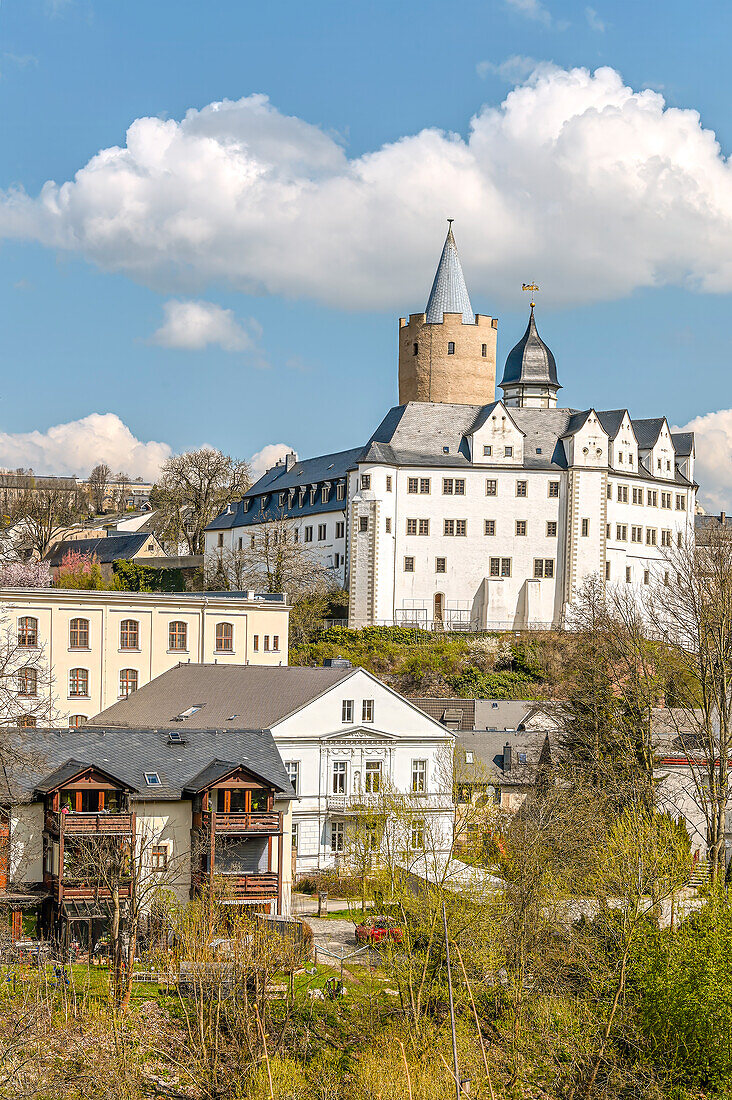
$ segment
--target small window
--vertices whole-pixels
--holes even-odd
[[[484,534],[487,536],[495,536],[496,530],[496,525],[495,520],[490,520],[486,519],[484,522]]]
[[[454,491],[454,478],[443,478],[443,495],[452,495]]]
[[[326,541],[326,524],[318,524],[318,541]]]
[[[217,544],[219,548],[223,548],[224,544],[224,534],[222,533],[218,533],[217,540]]]
[[[331,825],[331,851],[337,853],[343,852],[345,841],[345,822],[334,821]]]
[[[347,766],[345,761],[335,761],[332,767],[332,793],[337,795],[346,793],[346,768]]]
[[[590,523],[589,518],[582,518],[581,523],[581,537],[589,537],[589,527]]]
[[[18,726],[21,728],[35,728],[37,725],[37,718],[33,715],[28,714],[20,717],[18,721]]]
[[[644,569],[644,575],[643,584],[648,585],[650,581],[650,572],[648,568]]]
[[[406,556],[404,559],[404,572],[414,573],[414,556]]]
[[[419,519],[418,524],[418,534],[421,536],[429,536],[429,519]]]
[[[233,624],[225,622],[216,623],[215,632],[215,647],[217,652],[233,652]]]
[[[447,350],[448,351],[448,355],[453,355],[455,352],[455,342],[449,340]]]
[[[387,474],[386,479],[386,491],[391,493],[392,489],[392,476]]]
[[[492,445],[483,445],[483,453],[484,457],[492,457]]]
[[[424,848],[424,822],[420,819],[413,819],[411,826],[411,839],[410,841],[412,850],[420,850]]]
[[[364,699],[362,703],[362,722],[374,722],[374,699]]]
[[[305,543],[309,543],[313,541],[313,527],[310,525],[304,527],[304,539]]]
[[[131,669],[123,669],[120,673],[120,697],[124,698],[128,696],[138,689],[138,671]]]
[[[559,498],[559,481],[550,481],[548,484],[548,496],[551,498]]]
[[[366,793],[379,793],[381,785],[381,761],[366,761],[365,766],[365,789]]]
[[[279,635],[272,635],[272,652],[279,652]]]
[[[611,575],[611,565],[609,561],[606,561],[605,566],[605,579],[610,581]]]
[[[467,750],[465,753],[465,762],[468,764],[474,764],[474,755],[472,751]]]
[[[239,536],[238,543],[238,549],[240,553],[243,549],[243,538]]]
[[[168,862],[168,850],[167,845],[153,845],[151,851],[151,869],[156,872],[163,872],[167,870]]]
[[[37,696],[38,680],[37,670],[33,668],[23,668],[18,673],[18,695],[26,697]]]
[[[161,785],[161,781],[158,772],[145,772],[144,775],[146,785],[150,787],[155,787]]]
[[[385,529],[386,533],[391,533],[392,529],[392,521],[391,517],[386,517],[385,522]]]
[[[527,765],[527,752],[517,752],[517,760],[519,765]]]
[[[173,621],[169,623],[169,650],[184,651],[187,649],[187,624],[183,621]]]
[[[19,618],[18,623],[18,647],[31,648],[37,647],[38,643],[38,620],[34,617],[27,616]]]
[[[264,652],[270,652],[270,635],[264,635]]]
[[[259,652],[259,635],[255,634],[253,637],[253,648],[254,652]]]
[[[516,497],[527,497],[527,481],[520,480],[516,482]]]
[[[299,761],[286,761],[284,766],[292,786],[296,794],[299,794]]]
[[[446,574],[446,557],[437,557],[435,560],[435,572],[439,574]]]
[[[321,503],[327,503],[329,495],[329,491],[328,487],[324,486],[321,489]]]
[[[368,532],[368,516],[360,516],[359,519],[359,529],[360,533],[364,533]]]
[[[407,492],[410,494],[414,494],[418,493],[419,479],[415,477],[409,477],[407,480]]]
[[[88,720],[87,716],[79,714],[75,714],[70,716],[68,720],[69,728],[76,728],[82,726],[86,724]]]
[[[353,708],[354,704],[353,700],[348,700],[344,699],[342,702],[342,723],[353,723]]]
[[[88,697],[89,693],[89,675],[88,670],[81,668],[75,668],[70,670],[69,675],[69,696],[75,696]]]
[[[486,479],[486,496],[497,496],[497,479]]]
[[[345,498],[345,483],[339,483],[336,488],[336,499],[339,501],[343,501]]]
[[[631,583],[631,568],[630,566],[626,566],[625,573],[625,577],[626,583]]]
[[[516,536],[521,537],[526,536],[527,532],[527,520],[516,520]]]
[[[414,342],[413,345],[413,355],[418,355],[418,342]]]
[[[70,621],[69,634],[69,647],[73,649],[81,648],[85,649],[89,649],[89,620],[85,618],[75,618]]]
[[[481,353],[482,357],[487,357],[487,344],[483,343],[481,346]]]
[[[341,539],[345,537],[345,521],[337,521],[335,527],[335,539]]]
[[[371,476],[367,474],[362,474],[360,480],[360,486],[362,490],[369,490],[371,486]]]
[[[547,521],[546,526],[546,537],[556,537],[557,533],[557,521]]]
[[[427,764],[426,760],[412,760],[412,778],[411,789],[413,793],[424,793],[426,790],[426,776]]]
[[[491,557],[489,560],[489,575],[493,577],[511,577],[511,558],[505,558]]]
[[[121,622],[120,627],[120,648],[126,650],[133,649],[135,650],[139,648],[139,621],[131,619],[126,619]]]
[[[430,494],[430,478],[419,478],[419,490],[420,494]]]
[[[508,445],[504,447],[504,457],[513,457],[513,445]]]
[[[417,532],[417,518],[407,518],[406,523],[406,532],[407,536],[416,536]]]

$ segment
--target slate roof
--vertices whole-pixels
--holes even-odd
[[[352,674],[354,669],[208,664],[191,664],[185,663],[166,671],[124,699],[117,702],[92,719],[89,725],[121,728],[151,727],[180,730],[186,736],[188,727],[216,729],[268,729]],[[175,720],[183,711],[196,706],[202,707],[189,720]]]
[[[614,439],[617,435],[627,410],[623,409],[604,411],[596,413],[600,422],[604,430],[610,439]]]
[[[456,244],[450,224],[427,304],[425,314],[427,324],[443,323],[443,313],[461,313],[464,324],[475,324],[475,317],[470,301]]]
[[[11,741],[18,746],[17,763],[14,770],[7,766],[10,788],[27,797],[35,790],[47,789],[77,773],[82,767],[95,766],[121,781],[133,791],[133,799],[178,800],[184,790],[189,790],[204,772],[223,757],[232,762],[231,767],[243,766],[287,797],[292,797],[294,793],[272,735],[268,730],[244,729],[185,729],[184,742],[171,744],[168,730],[145,727],[130,729],[101,728],[89,726],[51,730],[25,728],[10,732]],[[161,782],[153,787],[146,784],[145,773],[157,772]]]
[[[547,737],[544,731],[532,731],[516,732],[500,730],[483,731],[476,730],[456,732],[455,765],[455,778],[457,782],[481,781],[492,782],[505,786],[522,786],[533,783],[536,778],[536,771]],[[506,744],[511,746],[510,766],[504,754]],[[465,753],[473,752],[473,762],[468,764]],[[519,754],[526,754],[526,763],[519,763]]]
[[[345,510],[348,501],[338,501],[335,486],[338,481],[344,481],[348,472],[355,467],[363,451],[363,446],[299,461],[288,471],[284,464],[276,465],[266,472],[247,492],[242,500],[229,506],[206,527],[207,531],[227,529],[259,523],[266,519],[286,518]],[[319,492],[314,504],[310,505],[308,491],[301,506],[297,494],[291,507],[286,497],[284,506],[279,505],[278,492],[319,484],[330,480],[332,486],[328,501],[322,503]],[[270,495],[265,505],[261,507],[261,498],[266,494]],[[245,508],[244,501],[249,501],[249,507]]]
[[[676,454],[680,456],[688,456],[692,454],[694,450],[694,432],[678,432],[672,434],[672,438]]]
[[[662,417],[660,418],[655,418],[635,420],[632,421],[633,428],[637,439],[639,448],[643,450],[649,450],[655,445],[666,419]]]
[[[44,559],[53,567],[61,564],[64,556],[70,551],[93,555],[103,564],[108,564],[118,560],[126,560],[134,557],[151,537],[151,532],[130,532],[95,538],[60,541],[54,545]],[[162,547],[160,547],[160,555],[164,554]]]
[[[519,383],[544,384],[557,390],[561,388],[558,382],[555,358],[551,351],[538,334],[535,321],[534,310],[532,305],[529,321],[523,336],[508,354],[505,364],[503,377],[500,384],[502,388]]]

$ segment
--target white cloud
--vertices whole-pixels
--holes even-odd
[[[162,463],[173,452],[167,444],[160,442],[143,442],[137,439],[117,415],[93,413],[81,419],[51,427],[45,432],[37,431],[22,433],[0,433],[0,466],[10,469],[31,467],[37,474],[50,474],[87,476],[94,464],[106,462],[115,472],[121,470],[134,477],[155,478]]]
[[[594,8],[587,6],[585,9],[585,16],[588,24],[591,29],[599,33],[604,33],[606,29],[606,24]]]
[[[486,60],[479,62],[476,66],[476,72],[482,79],[489,75],[494,75],[512,84],[522,82],[536,70],[540,63],[531,57],[520,55],[512,55],[500,62],[496,63]]]
[[[201,350],[215,344],[228,351],[247,352],[256,349],[255,341],[261,334],[261,330],[255,321],[249,321],[251,332],[246,330],[236,319],[233,311],[209,302],[198,300],[172,300],[164,304],[164,322],[151,338],[151,342],[167,348],[190,350]]]
[[[695,478],[700,484],[698,495],[699,502],[705,509],[717,512],[721,509],[732,511],[732,408],[708,413],[694,418],[682,428],[672,430],[695,432]]]
[[[551,24],[551,14],[539,0],[506,0],[507,6],[528,19],[547,25]]]
[[[285,457],[288,453],[296,453],[291,445],[282,443],[268,444],[250,458],[249,463],[255,480],[260,477],[279,460]]]
[[[142,118],[130,125],[125,146],[103,149],[66,184],[47,183],[36,199],[18,190],[0,194],[0,235],[26,238],[81,254],[104,269],[121,272],[165,292],[190,298],[211,282],[225,282],[241,291],[309,298],[338,307],[415,310],[426,297],[447,216],[452,216],[473,298],[492,309],[516,298],[518,286],[530,276],[541,283],[545,302],[570,303],[623,296],[640,287],[674,284],[717,292],[732,292],[732,170],[711,131],[702,127],[697,111],[668,108],[658,91],[629,89],[613,68],[564,70],[544,63],[497,107],[483,107],[471,121],[467,138],[430,128],[350,160],[337,140],[311,124],[279,113],[260,95],[189,111],[182,121]]]

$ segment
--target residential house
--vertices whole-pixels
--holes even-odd
[[[452,768],[453,734],[364,669],[351,667],[347,662],[333,662],[337,667],[240,667],[205,664],[179,665],[98,715],[92,721],[106,729],[150,727],[181,731],[192,725],[212,730],[263,729],[273,735],[297,797],[292,816],[293,845],[297,853],[297,874],[318,870],[335,864],[346,854],[348,820],[363,815],[385,789],[403,793],[415,807],[414,847],[423,843],[425,831],[416,826],[426,821],[430,835],[448,850],[452,834]]]

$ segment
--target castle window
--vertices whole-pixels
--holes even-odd
[[[626,566],[625,575],[626,583],[631,583],[632,574],[631,572],[631,568],[630,566]]]
[[[417,532],[417,519],[406,519],[406,532],[407,536],[416,536]]]
[[[644,568],[644,577],[643,582],[645,585],[649,584],[650,578],[650,570],[646,568],[645,570]]]
[[[386,479],[386,491],[391,493],[392,489],[392,476],[387,474]]]
[[[370,490],[370,475],[362,474],[360,481],[362,490]]]
[[[419,483],[419,490],[420,494],[430,494],[430,478],[420,478]]]
[[[416,494],[418,491],[418,486],[419,482],[418,478],[412,477],[408,478],[407,491],[410,494]]]
[[[404,557],[404,572],[414,573],[414,557],[410,556]]]
[[[448,355],[451,355],[455,353],[455,344],[453,341],[449,341],[448,344]]]
[[[418,353],[418,343],[414,341],[413,348],[413,354],[416,356]]]
[[[439,574],[446,574],[446,557],[437,557],[435,560],[435,572]]]
[[[527,532],[527,520],[516,520],[516,536],[526,536]]]
[[[418,532],[420,536],[429,536],[429,519],[420,519]]]
[[[487,357],[487,344],[483,343],[485,344],[482,344],[481,351],[482,357]]]
[[[616,541],[627,541],[627,525],[623,524],[616,524]]]
[[[589,518],[583,518],[581,521],[581,537],[589,537],[589,529],[590,523]]]
[[[559,481],[550,481],[548,484],[548,497],[553,498],[559,498]]]
[[[496,531],[496,527],[495,520],[486,519],[484,522],[484,534],[487,536],[495,536]]]
[[[605,567],[605,579],[610,581],[611,573],[611,569],[610,562],[606,560]]]
[[[359,532],[364,533],[368,531],[368,516],[360,516],[359,519]]]
[[[483,449],[483,453],[484,457],[492,457],[492,445],[484,445]]]
[[[551,579],[554,575],[554,559],[534,559],[534,579],[541,579],[546,578]]]
[[[505,446],[504,451],[504,457],[513,457],[513,445],[508,445],[510,446]]]
[[[516,482],[516,497],[527,497],[527,481],[520,480]]]
[[[497,479],[486,479],[486,496],[497,496]]]
[[[390,516],[385,519],[385,529],[386,533],[391,533],[392,527],[392,521]]]
[[[547,521],[546,528],[546,537],[556,537],[557,533],[557,521]]]

